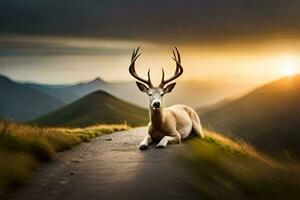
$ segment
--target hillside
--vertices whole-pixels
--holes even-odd
[[[97,91],[82,98],[56,111],[41,117],[33,121],[34,124],[45,126],[56,126],[79,127],[83,127],[95,124],[103,123],[108,124],[124,123],[126,121],[130,125],[134,126],[143,125],[147,124],[148,118],[148,114],[147,110],[138,107],[131,104],[118,99],[107,93],[102,91]]]
[[[11,119],[18,121],[27,121],[42,115],[59,108],[66,104],[55,98],[45,94],[32,88],[22,84],[13,81],[3,76],[0,76],[0,118],[4,118]]]
[[[197,113],[200,115],[204,113],[206,113],[210,111],[214,110],[223,106],[224,105],[225,105],[233,99],[228,98],[226,99],[224,99],[216,103],[212,104],[208,106],[201,107],[197,109]]]
[[[300,75],[284,78],[273,82],[255,90],[248,94],[242,97],[227,103],[214,109],[208,109],[209,111],[201,114],[201,119],[205,126],[211,129],[225,134],[231,136],[237,136],[248,141],[259,147],[272,153],[281,154],[286,149],[300,155],[300,147],[299,143],[300,139],[300,102]]]
[[[261,200],[268,199],[287,200],[300,198],[300,165],[299,160],[292,160],[289,156],[289,160],[272,158],[254,148],[250,145],[242,141],[234,141],[215,132],[204,130],[206,137],[202,140],[191,140],[187,146],[183,150],[181,163],[184,163],[185,165],[193,175],[192,181],[194,186],[198,189],[199,193],[198,199],[206,199],[221,200],[225,199],[236,200],[248,200],[252,199]]]

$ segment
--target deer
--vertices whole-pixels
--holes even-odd
[[[149,98],[149,105],[148,103],[150,121],[148,125],[148,133],[144,139],[140,142],[139,149],[145,151],[152,142],[159,142],[156,146],[158,148],[165,148],[169,144],[180,144],[182,140],[188,138],[192,131],[196,137],[205,138],[198,114],[191,108],[185,105],[178,104],[165,108],[164,101],[164,95],[172,92],[176,84],[175,80],[183,74],[183,68],[181,65],[181,58],[178,50],[175,46],[175,52],[173,49],[173,57],[172,57],[176,64],[176,69],[174,75],[168,79],[165,80],[165,73],[162,67],[162,79],[158,87],[153,86],[150,76],[150,67],[147,74],[147,80],[137,75],[135,68],[135,62],[141,54],[138,47],[137,49],[133,50],[129,71],[132,76],[137,80],[136,85],[140,91],[147,94]]]

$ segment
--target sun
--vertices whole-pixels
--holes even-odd
[[[283,68],[283,73],[285,76],[289,76],[293,75],[297,73],[296,68],[292,66],[287,66]]]
[[[279,63],[281,70],[281,74],[283,74],[285,76],[289,76],[294,75],[298,73],[298,64],[297,59],[293,58],[295,57],[289,56],[283,56],[285,57],[281,57],[280,61],[279,59]]]

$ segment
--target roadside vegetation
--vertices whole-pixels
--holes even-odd
[[[128,129],[128,125],[96,125],[84,128],[42,128],[21,124],[4,121],[0,121],[0,199],[4,198],[9,189],[22,184],[28,180],[32,171],[37,164],[42,161],[50,161],[53,155],[57,152],[69,149],[73,146],[81,143],[89,141],[89,139],[105,134]]]
[[[195,176],[194,183],[198,190],[201,197],[205,199],[280,199],[300,199],[300,162],[291,158],[284,160],[277,160],[269,157],[262,153],[257,151],[243,141],[235,142],[231,140],[213,132],[207,131],[205,140],[192,140],[183,155],[187,165],[191,170]]]

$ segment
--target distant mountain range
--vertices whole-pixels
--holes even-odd
[[[72,85],[48,85],[32,83],[26,83],[24,84],[42,92],[48,95],[61,100],[62,101],[66,103],[70,103],[92,92],[100,90],[109,90],[109,84],[103,81],[99,78],[95,78],[97,79],[84,83],[80,83]]]
[[[65,105],[64,102],[52,96],[46,94],[23,84],[18,83],[11,80],[3,76],[0,76],[0,118],[12,119],[19,121],[25,121],[33,119],[39,116],[47,113],[52,111]]]
[[[55,110],[63,106],[73,102],[93,92],[101,90],[107,92],[120,99],[138,106],[146,108],[148,104],[148,96],[139,91],[134,81],[132,82],[128,82],[108,83],[99,78],[97,78],[91,81],[67,85],[51,85],[32,83],[24,83],[13,81],[4,76],[0,75],[1,83],[1,96],[0,105],[0,118],[9,118],[18,121],[28,121],[44,114]],[[252,87],[248,84],[246,84],[237,86],[236,83],[230,82],[195,81],[184,81],[178,82],[172,93],[167,95],[165,102],[167,106],[180,103],[188,105],[195,108],[198,107],[202,107],[225,98],[225,97],[238,95]]]
[[[242,97],[231,101],[215,105],[205,110],[198,110],[201,116],[201,120],[205,126],[216,131],[223,133],[228,136],[236,136],[250,142],[264,150],[277,154],[283,153],[284,149],[294,152],[300,155],[300,81],[300,75],[298,75],[277,80],[257,89]]]
[[[134,82],[126,82],[108,83],[99,78],[97,78],[91,81],[72,85],[62,86],[56,86],[36,84],[25,84],[48,95],[61,100],[66,103],[70,103],[94,91],[103,90],[121,99],[142,107],[147,107],[148,100],[146,95],[140,92]],[[166,95],[166,106],[180,103],[188,105],[195,108],[208,105],[221,100],[225,97],[239,95],[252,87],[248,84],[241,84],[237,87],[236,83],[219,81],[220,82],[204,81],[183,81],[178,83],[171,94]]]
[[[127,123],[133,126],[147,125],[148,121],[148,111],[144,109],[131,104],[114,97],[106,92],[101,91],[97,91],[90,94],[60,109],[56,111],[52,112],[33,121],[32,123],[43,126],[56,126],[79,127],[83,127],[101,123],[109,124],[116,123]]]

